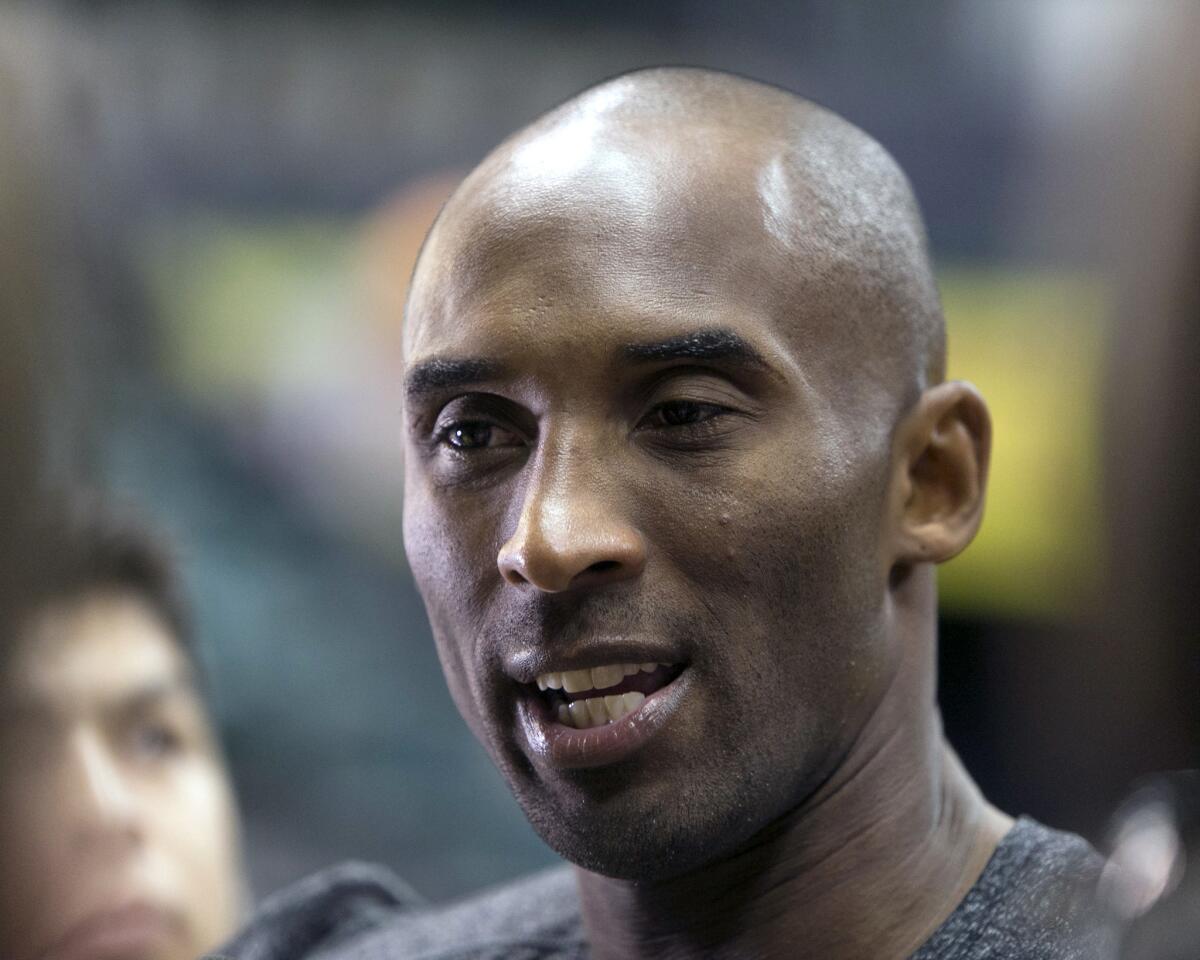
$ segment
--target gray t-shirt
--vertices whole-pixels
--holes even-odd
[[[246,930],[215,955],[239,960],[588,960],[589,951],[570,867],[553,868],[462,901],[432,907],[383,868],[349,862],[317,874],[267,900]],[[957,908],[913,956],[913,960],[1098,960],[1114,955],[1113,932],[1098,920],[1092,896],[1103,861],[1085,841],[1022,817],[1000,843],[980,877]]]

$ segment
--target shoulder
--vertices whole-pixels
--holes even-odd
[[[397,955],[444,960],[464,958],[526,958],[541,960],[574,960],[587,954],[577,891],[571,869],[565,866],[543,871],[463,900],[422,911],[390,929],[378,931],[380,944],[398,943],[402,939],[408,952]]]
[[[1105,956],[1113,934],[1097,905],[1096,890],[1104,860],[1083,838],[1047,828],[1032,819],[1021,817],[997,847],[982,875],[957,908],[913,958],[916,960],[1082,960]]]
[[[484,960],[489,957],[526,957],[535,960],[575,960],[586,955],[577,896],[569,866],[547,870],[458,901],[430,906],[385,869],[352,862],[315,875],[267,900],[244,931],[216,955],[235,960],[413,960]]]
[[[387,918],[419,907],[423,901],[417,894],[385,868],[367,863],[347,862],[316,873],[265,899],[238,935],[212,956],[237,960],[265,960],[306,957],[321,949],[373,926]]]

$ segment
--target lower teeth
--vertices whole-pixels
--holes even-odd
[[[639,692],[629,692],[624,694],[573,701],[569,704],[561,702],[556,709],[559,722],[566,726],[582,729],[600,726],[619,720],[640,707],[645,700],[645,695]]]

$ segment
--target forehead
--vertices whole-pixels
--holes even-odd
[[[176,640],[152,609],[136,596],[117,593],[100,593],[69,601],[53,603],[31,618],[19,638],[15,655],[8,668],[5,685],[12,702],[60,713],[68,713],[116,704],[135,692],[156,687],[167,687],[189,675],[189,665]]]
[[[778,226],[797,221],[803,203],[779,173],[779,158],[763,146],[706,138],[708,158],[703,164],[688,156],[689,141],[666,145],[590,142],[586,130],[578,133],[584,143],[539,141],[480,167],[449,205],[430,238],[414,282],[405,331],[405,353],[410,360],[449,351],[553,346],[558,340],[575,350],[602,343],[610,335],[624,340],[675,334],[713,325],[737,328],[742,335],[774,336],[784,316],[790,321],[816,306],[821,298],[796,294],[807,283],[820,283],[823,252],[815,249],[800,257]]]

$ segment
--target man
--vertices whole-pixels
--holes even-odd
[[[243,896],[237,819],[231,788],[198,687],[184,610],[167,557],[148,535],[117,517],[90,514],[70,523],[43,525],[39,530],[36,592],[6,624],[0,704],[0,955],[10,960],[191,960],[229,935],[238,921]]]
[[[784,91],[710,70],[660,69],[626,75],[585,92],[503,143],[459,186],[430,233],[412,281],[405,330],[407,464],[404,538],[454,700],[544,840],[575,865],[462,904],[429,910],[370,870],[347,867],[277,898],[229,956],[597,957],[1052,958],[1102,955],[1086,903],[1100,863],[1085,842],[989,807],[943,739],[935,701],[935,565],[965,548],[980,525],[989,452],[989,413],[970,384],[944,381],[944,327],[917,209],[904,176],[879,145],[841,119]]]

